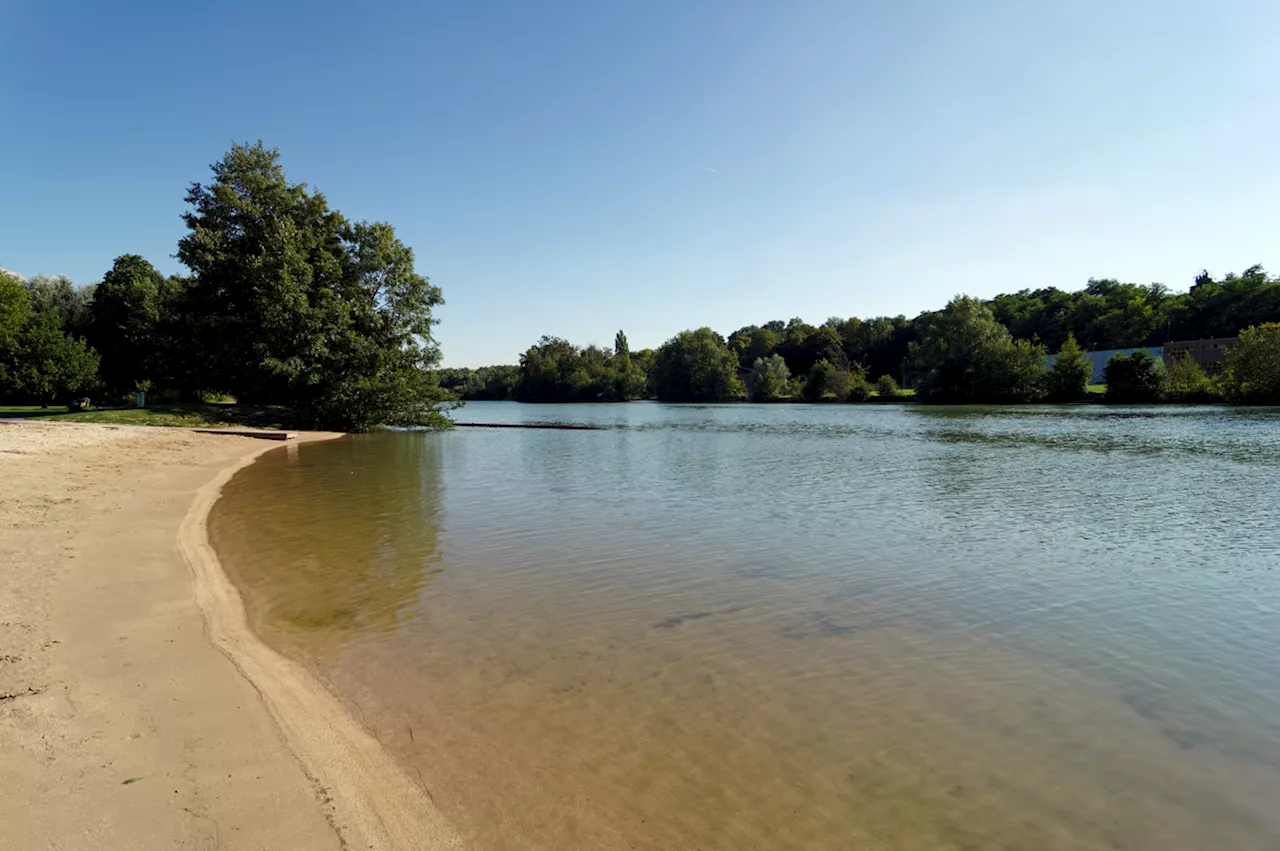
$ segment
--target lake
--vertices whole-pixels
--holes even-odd
[[[211,537],[262,638],[325,679],[478,849],[1150,849],[1154,851],[1280,848],[1280,411],[1263,409],[1064,407],[545,405],[474,403],[454,414],[459,422],[565,422],[606,426],[592,431],[457,428],[447,433],[387,432],[274,450],[235,476],[210,517]]]

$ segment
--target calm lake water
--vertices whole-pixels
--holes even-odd
[[[260,635],[325,678],[479,849],[1152,849],[1280,849],[1280,410],[815,406],[534,406],[478,402],[456,413],[459,422],[557,421],[608,425],[599,431],[457,429],[449,433],[383,433],[273,451],[234,478],[210,519],[216,551],[241,587]]]

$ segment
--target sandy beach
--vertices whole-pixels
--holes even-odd
[[[204,519],[225,480],[264,451],[289,451],[275,442],[170,429],[27,423],[0,425],[0,754],[0,849],[213,849],[425,849],[462,847],[419,785],[405,774],[323,686],[300,667],[268,649],[246,627],[239,596],[224,576],[207,543]]]

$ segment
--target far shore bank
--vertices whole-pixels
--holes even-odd
[[[0,424],[0,741],[0,817],[6,843],[16,848],[230,848],[234,849],[455,848],[461,844],[426,796],[318,681],[262,644],[246,627],[241,602],[208,545],[203,521],[233,472],[281,443],[183,430],[30,422]],[[303,433],[300,441],[331,438],[333,434]]]

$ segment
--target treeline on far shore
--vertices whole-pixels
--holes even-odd
[[[1066,292],[1050,288],[998,296],[989,301],[959,295],[941,310],[906,317],[831,318],[818,327],[796,319],[743,327],[724,337],[707,327],[681,332],[656,349],[632,351],[621,331],[612,347],[578,346],[557,337],[543,337],[522,355],[519,364],[439,371],[440,386],[466,400],[513,400],[531,402],[610,402],[650,398],[674,402],[753,401],[888,401],[904,397],[900,385],[911,387],[918,402],[929,403],[983,403],[1068,402],[1097,397],[1087,391],[1092,368],[1085,351],[1157,346],[1169,340],[1240,336],[1219,374],[1210,377],[1191,359],[1178,360],[1168,368],[1144,351],[1117,357],[1107,368],[1106,402],[1226,402],[1280,405],[1280,282],[1256,265],[1241,275],[1229,274],[1219,281],[1202,272],[1188,293],[1171,293],[1165,287],[1093,279],[1082,292]],[[1046,352],[1059,353],[1049,366]]]

